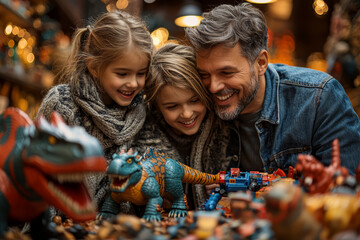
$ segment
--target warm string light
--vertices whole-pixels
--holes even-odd
[[[151,33],[151,37],[153,41],[155,48],[158,48],[165,44],[166,41],[168,40],[169,34],[168,30],[166,28],[162,28],[162,27],[155,30]]]
[[[266,4],[275,2],[278,0],[247,0],[248,2],[258,4]]]
[[[314,0],[313,5],[312,5],[314,10],[316,14],[322,16],[320,15],[325,15],[328,11],[329,10],[327,4],[322,0]]]
[[[21,62],[23,63],[24,67],[31,67],[35,60],[35,56],[33,52],[34,46],[36,43],[36,38],[30,34],[27,30],[18,26],[17,26],[10,23],[5,26],[4,32],[7,37],[5,40],[5,42],[9,49],[8,48],[7,54],[10,58],[14,58],[18,57]]]

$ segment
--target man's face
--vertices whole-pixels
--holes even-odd
[[[241,113],[254,112],[251,105],[249,106],[257,94],[259,87],[259,79],[257,73],[257,68],[250,65],[248,59],[241,55],[241,48],[239,44],[232,48],[226,47],[223,45],[218,45],[213,48],[199,51],[197,55],[197,66],[202,80],[204,84],[211,93],[215,103],[215,111],[220,118],[224,120],[233,120]]]

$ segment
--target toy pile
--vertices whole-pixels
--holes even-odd
[[[359,239],[360,232],[360,164],[355,175],[349,174],[348,169],[341,167],[339,143],[336,139],[333,143],[332,162],[327,168],[310,155],[299,155],[297,165],[286,174],[280,169],[270,174],[258,172],[241,172],[239,168],[213,175],[202,173],[170,159],[160,152],[150,148],[142,157],[131,151],[114,154],[114,159],[107,171],[111,180],[111,197],[115,205],[124,200],[124,193],[128,197],[127,201],[139,201],[139,191],[147,197],[148,201],[143,200],[146,207],[142,218],[111,211],[116,208],[102,209],[97,215],[91,206],[87,191],[82,182],[86,173],[104,172],[106,164],[99,143],[90,136],[79,138],[81,129],[66,126],[58,115],[54,114],[50,123],[40,118],[33,122],[23,113],[16,109],[8,109],[0,117],[0,149],[3,154],[0,160],[0,239],[14,240],[19,239],[83,239],[87,240],[100,239],[182,239],[186,240],[205,239],[300,239],[318,239],[322,240]],[[186,196],[182,193],[181,181],[200,184],[218,183],[220,187],[214,190],[200,209],[193,211],[186,211]],[[164,189],[168,189],[168,183],[179,188],[167,190],[176,197],[170,209],[166,212],[161,207]],[[71,218],[63,219],[59,216],[55,216],[50,223],[44,222],[47,207],[53,205]],[[31,226],[30,234],[21,232],[20,228],[13,224],[30,222]],[[150,179],[159,189],[149,191],[141,186]],[[82,156],[70,149],[84,143]],[[76,174],[77,178],[66,180],[65,173]],[[49,151],[58,156],[57,160],[49,157]],[[50,188],[51,183],[56,186],[57,192]],[[138,174],[131,178],[132,170]],[[171,181],[165,177],[171,173]],[[76,191],[70,189],[77,185]],[[74,200],[67,201],[65,196]],[[55,160],[56,168],[52,167]],[[65,145],[68,151],[63,151]]]

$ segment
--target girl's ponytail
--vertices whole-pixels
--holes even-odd
[[[57,83],[65,83],[69,82],[71,78],[77,79],[78,76],[86,70],[86,59],[89,55],[88,50],[88,40],[91,33],[91,27],[89,26],[84,28],[78,28],[73,35],[72,38],[71,46],[67,60],[63,63],[62,70],[56,75],[56,79]]]

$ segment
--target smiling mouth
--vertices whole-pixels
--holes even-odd
[[[195,124],[197,117],[194,118],[190,120],[185,122],[181,121],[178,122],[180,123],[186,127],[191,127]]]
[[[118,90],[119,93],[123,95],[128,97],[132,96],[135,92],[136,91],[126,91]]]
[[[220,101],[225,101],[232,97],[234,94],[240,92],[238,91],[232,91],[232,92],[226,95],[218,96],[216,96],[216,99]]]

